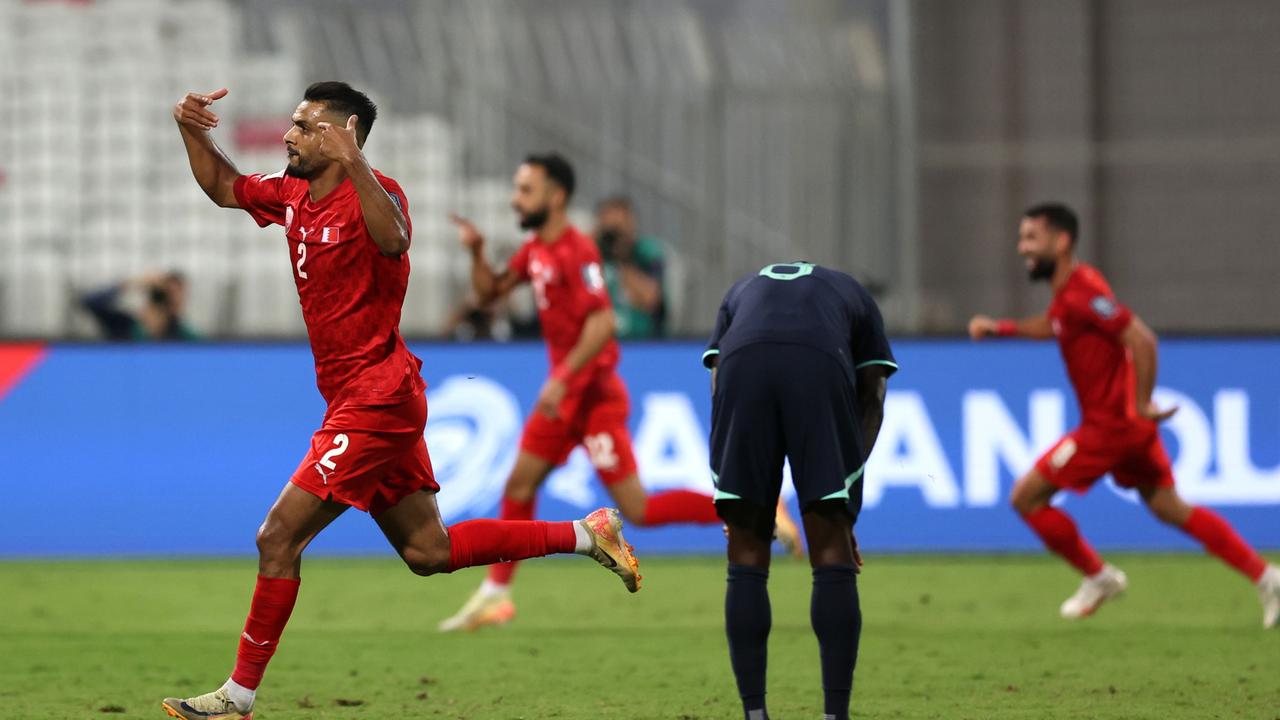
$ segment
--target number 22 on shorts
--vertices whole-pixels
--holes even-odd
[[[594,435],[589,435],[584,438],[584,443],[587,449],[588,455],[593,465],[600,470],[611,470],[617,466],[619,458],[615,450],[615,443],[611,435],[605,431]]]
[[[344,433],[339,433],[334,438],[333,443],[334,447],[327,451],[314,466],[314,467],[321,476],[324,484],[327,485],[328,478],[336,469],[336,463],[334,459],[338,456],[343,454],[348,448],[349,444],[349,437]]]

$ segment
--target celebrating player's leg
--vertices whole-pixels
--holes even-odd
[[[856,579],[861,563],[852,531],[862,498],[862,473],[881,424],[887,378],[896,368],[877,309],[865,290],[849,276],[806,263],[771,266],[735,284],[726,297],[704,361],[713,371],[712,467],[717,476],[716,509],[727,525],[728,559],[725,617],[731,663],[746,720],[767,720],[766,695],[767,642],[773,616],[767,587],[775,507],[781,488],[784,459],[789,459],[804,523],[813,574],[810,620],[820,648],[824,718],[847,720],[862,622]]]
[[[259,574],[231,678],[216,691],[188,698],[166,698],[161,706],[170,716],[190,720],[243,720],[251,716],[257,690],[298,597],[302,553],[313,538],[350,506],[370,513],[413,573],[427,575],[506,560],[566,553],[586,554],[619,576],[629,591],[638,590],[637,563],[623,537],[617,510],[599,509],[578,522],[512,522],[478,519],[445,528],[435,502],[436,485],[423,435],[427,414],[420,361],[409,352],[397,330],[409,272],[408,248],[412,231],[407,201],[398,184],[370,168],[361,151],[377,112],[370,99],[341,82],[312,84],[293,116],[294,125],[284,137],[289,159],[285,172],[242,177],[208,134],[219,122],[209,107],[227,92],[187,95],[174,110],[195,179],[217,205],[244,208],[260,225],[283,224],[303,314],[315,359],[317,385],[328,407],[321,427],[313,436],[310,448],[258,532]]]
[[[969,333],[976,340],[995,335],[1042,339],[1056,336],[1083,414],[1081,425],[1054,445],[1014,487],[1011,504],[1049,549],[1062,557],[1085,577],[1078,591],[1060,606],[1063,618],[1085,618],[1128,587],[1125,573],[1104,562],[1081,535],[1070,516],[1049,504],[1054,494],[1063,489],[1084,492],[1109,471],[1119,486],[1137,489],[1149,509],[1160,520],[1182,530],[1256,585],[1263,608],[1263,627],[1272,628],[1280,621],[1280,569],[1267,564],[1220,515],[1207,508],[1190,506],[1176,493],[1171,465],[1158,431],[1158,423],[1172,416],[1177,408],[1161,409],[1152,402],[1157,359],[1155,334],[1134,314],[1118,302],[1100,273],[1073,256],[1078,223],[1074,212],[1061,204],[1042,204],[1027,210],[1021,221],[1017,246],[1032,280],[1046,280],[1055,294],[1047,314],[1020,320],[998,320],[979,315],[970,320]]]
[[[628,523],[646,527],[680,523],[719,524],[710,495],[684,489],[647,495],[638,478],[626,423],[630,407],[626,388],[615,369],[621,352],[614,338],[615,321],[594,240],[569,223],[567,208],[576,184],[573,169],[562,156],[554,154],[528,156],[514,174],[512,203],[521,229],[532,233],[501,272],[495,272],[484,253],[484,238],[471,222],[453,215],[463,247],[471,253],[473,286],[481,304],[490,303],[527,281],[532,286],[552,366],[523,432],[520,452],[501,501],[500,517],[505,520],[531,520],[535,515],[537,492],[551,471],[564,463],[575,446],[584,446],[592,463]],[[509,589],[518,563],[510,562],[492,567],[485,582],[457,613],[439,623],[442,632],[509,623],[516,613]],[[783,517],[785,537],[796,546],[794,524]]]

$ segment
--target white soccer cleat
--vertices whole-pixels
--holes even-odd
[[[1078,590],[1060,606],[1060,615],[1066,619],[1081,619],[1092,615],[1103,603],[1125,591],[1127,587],[1127,577],[1124,572],[1107,563],[1096,575],[1084,578]]]
[[[225,686],[215,691],[186,699],[168,697],[162,702],[162,707],[170,717],[182,720],[252,720],[252,708],[243,711],[233,704]]]
[[[1259,591],[1260,600],[1263,607],[1263,629],[1273,629],[1280,623],[1280,567],[1273,565],[1268,565],[1262,576],[1257,583]]]
[[[496,591],[481,586],[456,614],[440,622],[438,628],[440,632],[450,632],[460,630],[473,631],[486,626],[499,626],[509,623],[515,617],[515,607],[508,589]]]

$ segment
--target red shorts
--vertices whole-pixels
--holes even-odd
[[[1143,487],[1171,487],[1174,483],[1171,464],[1155,423],[1143,423],[1121,430],[1088,426],[1080,426],[1063,437],[1037,461],[1035,467],[1049,482],[1060,488],[1083,492],[1109,471],[1113,476],[1117,485],[1128,488]]]
[[[292,483],[321,499],[336,501],[376,515],[392,507],[409,495],[419,490],[438,491],[423,434],[427,415],[425,395],[420,394],[397,405],[381,406],[360,406],[340,405],[327,410],[321,429],[314,433],[309,451],[291,478]]]
[[[629,410],[629,400],[625,386],[616,374],[611,373],[561,402],[559,417],[552,419],[535,410],[526,422],[520,444],[522,450],[557,466],[564,463],[575,446],[583,444],[603,483],[609,485],[625,479],[635,473],[636,467],[629,433],[626,426]]]

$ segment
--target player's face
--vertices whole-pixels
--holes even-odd
[[[1048,225],[1044,218],[1034,218],[1024,217],[1020,223],[1017,251],[1024,260],[1031,281],[1044,280],[1052,277],[1056,269],[1058,257],[1058,237],[1061,233]]]
[[[524,230],[537,230],[545,225],[551,210],[554,188],[542,167],[535,165],[521,164],[513,177],[513,191],[511,201],[512,208],[516,211],[520,228]]]
[[[329,161],[324,159],[318,151],[320,134],[318,123],[323,121],[332,123],[338,122],[332,114],[327,112],[324,104],[304,100],[297,108],[292,117],[293,125],[283,138],[288,156],[287,175],[307,180],[314,178],[328,166]]]

